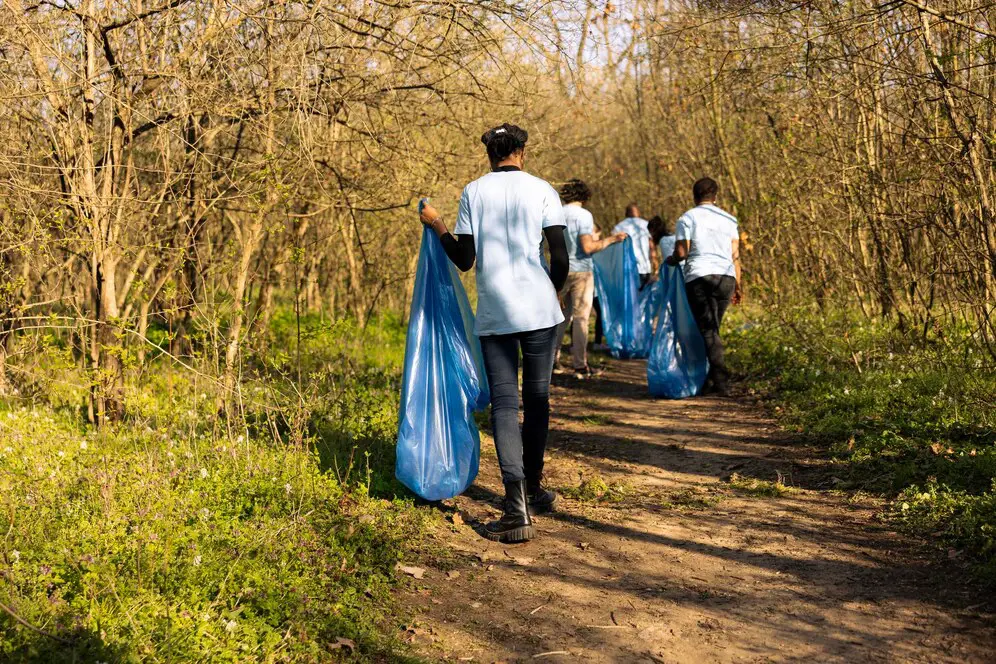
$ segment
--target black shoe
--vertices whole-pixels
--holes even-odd
[[[553,511],[559,498],[555,492],[543,488],[541,482],[541,478],[534,481],[527,481],[527,504],[530,515],[544,514]]]
[[[499,520],[487,524],[484,528],[484,534],[489,540],[510,543],[527,541],[535,537],[535,531],[527,508],[526,487],[525,480],[504,483],[505,489],[504,513]]]

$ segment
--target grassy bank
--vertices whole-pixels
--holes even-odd
[[[247,365],[238,416],[224,418],[219,414],[215,381],[159,358],[150,369],[130,379],[127,422],[98,431],[82,423],[79,386],[66,379],[67,368],[41,357],[34,368],[38,386],[50,385],[47,398],[25,393],[0,405],[0,502],[4,517],[0,562],[0,660],[18,662],[238,662],[405,661],[404,649],[393,638],[402,619],[391,593],[402,583],[395,565],[429,554],[427,538],[434,517],[413,505],[393,479],[393,454],[401,354],[401,326],[391,321],[364,330],[314,319],[304,320],[299,366],[296,325],[278,317],[269,353]]]
[[[833,473],[840,488],[878,492],[892,499],[888,517],[905,531],[924,536],[955,550],[951,555],[972,559],[986,578],[996,582],[996,374],[992,358],[985,354],[969,330],[957,329],[906,332],[856,318],[799,309],[737,312],[731,317],[726,335],[732,366],[763,394],[770,397],[783,424],[825,446],[840,467]]]

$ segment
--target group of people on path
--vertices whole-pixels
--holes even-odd
[[[474,332],[479,337],[491,396],[492,428],[505,494],[502,518],[484,525],[487,538],[504,542],[526,541],[536,536],[531,516],[552,511],[558,495],[543,486],[544,455],[549,431],[549,387],[564,333],[570,328],[572,368],[584,376],[592,375],[586,357],[588,328],[594,293],[592,254],[632,237],[642,287],[653,279],[658,252],[669,265],[683,264],[689,303],[705,341],[710,364],[708,388],[725,395],[729,388],[719,328],[728,305],[741,299],[737,220],[717,206],[718,184],[706,177],[694,183],[695,206],[679,218],[673,236],[659,217],[644,221],[636,205],[628,205],[625,217],[604,240],[597,233],[592,215],[584,207],[592,193],[582,180],[570,180],[558,191],[545,181],[523,171],[527,131],[507,123],[486,131],[482,137],[492,170],[464,187],[452,233],[435,207],[424,205],[419,218],[436,233],[447,256],[463,272],[475,266],[478,301]],[[522,426],[519,422],[519,357],[522,361]],[[539,247],[545,240],[550,256],[548,266]]]

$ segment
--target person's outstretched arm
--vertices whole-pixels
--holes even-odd
[[[580,244],[583,251],[589,255],[599,252],[618,242],[622,241],[627,238],[627,233],[615,233],[605,238],[598,240],[594,239],[591,234],[584,234],[579,237]]]
[[[420,216],[422,223],[432,229],[439,237],[444,250],[448,257],[458,269],[465,272],[472,268],[476,259],[476,250],[473,235],[464,234],[454,235],[449,232],[438,211],[430,205],[425,205]]]
[[[550,252],[550,278],[556,290],[561,291],[566,281],[569,270],[569,260],[563,226],[550,226],[544,229],[544,233]]]

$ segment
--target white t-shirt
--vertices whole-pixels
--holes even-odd
[[[676,240],[688,240],[692,243],[685,265],[685,278],[686,282],[709,275],[722,275],[735,276],[735,271],[732,254],[732,241],[739,238],[737,219],[713,204],[702,204],[688,211],[677,221]]]
[[[473,234],[476,251],[476,279],[478,298],[475,332],[478,336],[500,335],[549,328],[564,321],[555,289],[541,262],[541,244],[544,229],[553,226],[564,226],[563,208],[558,193],[545,181],[521,171],[491,172],[468,184],[462,192],[454,234]]]
[[[666,235],[661,237],[658,243],[661,259],[665,259],[673,254],[676,242],[676,237],[673,235]]]
[[[651,236],[648,227],[648,220],[636,217],[628,217],[617,224],[614,228],[612,233],[626,233],[631,238],[637,262],[638,272],[642,274],[648,274],[652,271],[650,253]]]
[[[580,236],[593,234],[594,230],[593,216],[589,211],[578,205],[569,204],[564,206],[564,214],[566,226],[565,236],[568,251],[570,272],[593,272],[592,259],[590,255],[584,252],[580,242]]]

